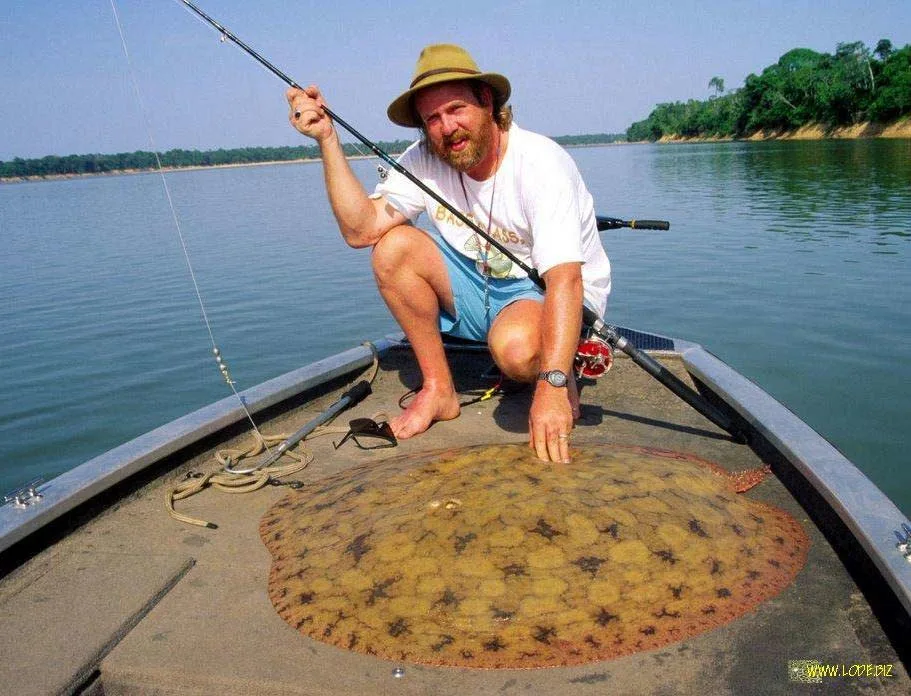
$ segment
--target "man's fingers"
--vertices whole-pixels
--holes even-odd
[[[530,427],[530,444],[534,449],[537,457],[547,462],[547,450],[546,433],[543,428],[535,428],[532,424]]]
[[[289,104],[293,106],[295,101],[306,100],[311,100],[312,98],[302,89],[295,87],[291,87],[286,92],[286,98]]]
[[[569,434],[556,429],[551,437],[548,438],[548,451],[550,461],[554,463],[570,463],[569,452]]]
[[[562,434],[558,436],[559,454],[560,458],[558,461],[565,463],[570,463],[569,450],[569,435],[568,434]]]
[[[555,463],[562,461],[560,454],[560,442],[558,434],[554,433],[547,439],[548,451],[548,460]]]
[[[292,87],[286,91],[286,97],[290,107],[292,123],[298,122],[307,127],[311,126],[318,122],[323,115],[323,108],[322,97],[316,85],[311,85],[304,89]],[[309,118],[304,116],[309,112],[313,112]]]
[[[312,109],[294,110],[293,115],[294,119],[300,122],[303,126],[308,127],[317,123],[322,117],[319,111]]]
[[[541,426],[537,428],[530,422],[530,433],[529,444],[535,451],[537,457],[543,461],[549,461],[555,463],[569,463],[569,434],[561,432],[559,428]]]

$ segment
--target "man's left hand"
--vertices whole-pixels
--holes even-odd
[[[534,448],[538,457],[543,460],[558,463],[569,463],[569,438],[573,425],[573,414],[568,387],[554,387],[540,380],[536,387],[529,415],[530,446]]]

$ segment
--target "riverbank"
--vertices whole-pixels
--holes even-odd
[[[158,172],[157,168],[131,168],[112,170],[103,172],[30,175],[11,177],[0,177],[0,184],[8,184],[49,181],[61,181],[97,177],[145,174]],[[182,167],[163,167],[162,172],[167,173],[229,168],[318,163],[322,161],[319,157],[308,158],[276,160],[207,165],[197,165]],[[629,144],[624,141],[615,141],[600,143],[581,143],[562,146],[568,149],[600,147],[611,145]],[[369,159],[378,159],[377,155],[353,155],[346,157],[350,161]],[[401,153],[387,153],[394,156]]]
[[[725,142],[737,140],[755,141],[778,140],[810,140],[845,139],[888,138],[892,139],[911,138],[911,116],[889,124],[865,122],[850,126],[832,127],[817,123],[809,124],[793,130],[759,131],[745,138],[736,138],[729,136],[721,137],[665,135],[656,142],[663,143]]]
[[[0,177],[0,184],[6,184],[48,181],[58,181],[99,177],[145,174],[158,172],[157,168],[150,168],[144,169],[135,168],[131,169],[112,170],[104,172],[34,175],[14,177]],[[321,162],[321,158],[304,158],[306,159],[283,160],[256,162],[246,162],[212,165],[199,165],[183,167],[163,167],[161,171],[165,173],[188,172],[201,170],[293,164],[305,164]],[[346,158],[350,160],[368,159],[374,157],[373,155],[359,155]]]
[[[845,127],[829,127],[822,124],[810,124],[791,131],[760,131],[744,138],[710,136],[691,136],[667,135],[655,141],[659,143],[720,143],[738,140],[751,141],[782,140],[868,139],[872,138],[911,139],[911,116],[889,124],[879,124],[867,122]],[[14,177],[0,177],[0,184],[8,184],[47,181],[55,181],[97,177],[143,174],[157,172],[155,168],[143,169],[138,168],[89,173],[34,175]],[[167,173],[228,168],[267,166],[289,164],[304,164],[321,162],[320,157],[288,160],[277,160],[180,167],[166,167],[161,170]],[[608,145],[622,145],[647,143],[651,141],[615,141],[611,142],[562,145],[567,149],[579,149],[601,147]],[[348,160],[373,159],[375,155],[352,155]]]

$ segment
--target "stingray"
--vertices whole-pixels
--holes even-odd
[[[741,616],[788,586],[805,562],[809,540],[799,523],[784,511],[736,493],[762,479],[762,472],[736,478],[717,466],[694,457],[660,450],[597,444],[575,449],[571,465],[545,465],[525,444],[469,447],[389,460],[339,473],[281,499],[265,514],[259,530],[273,557],[268,593],[278,613],[305,636],[342,648],[395,661],[477,668],[535,668],[587,663],[656,648],[714,629]]]

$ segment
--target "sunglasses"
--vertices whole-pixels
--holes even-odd
[[[397,445],[397,441],[387,421],[377,422],[370,418],[357,418],[349,421],[349,430],[340,441],[333,443],[335,449],[341,447],[350,437],[357,447],[364,450],[368,450],[393,447]]]

